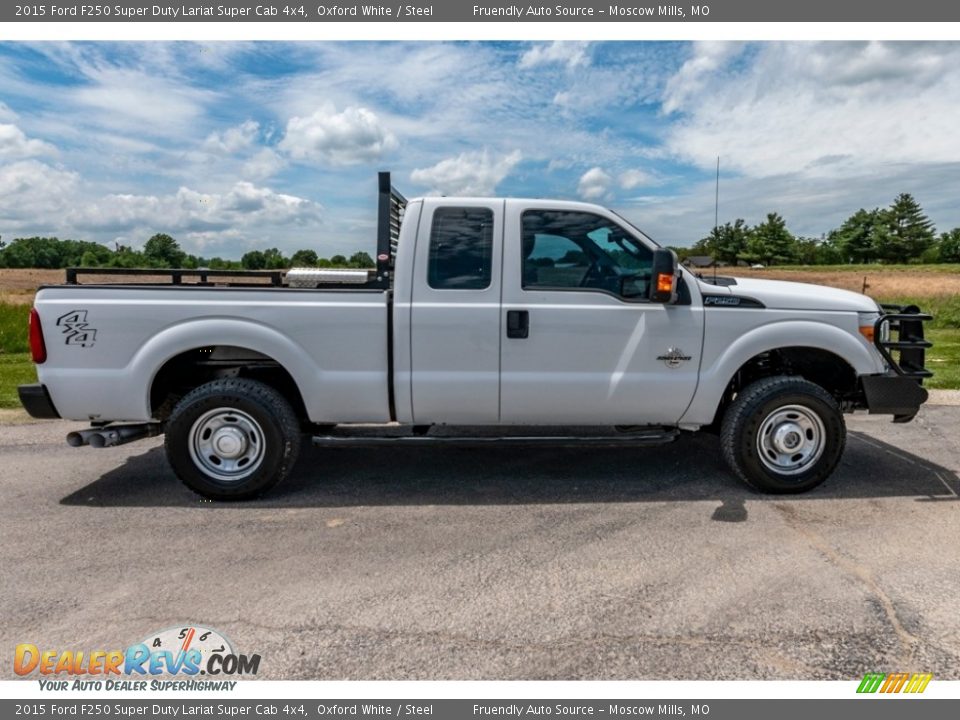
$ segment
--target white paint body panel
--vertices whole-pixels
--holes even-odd
[[[502,323],[509,310],[529,311],[529,338],[502,340],[501,397],[501,423],[551,425],[676,424],[694,395],[703,331],[703,310],[697,288],[693,285],[694,302],[689,305],[666,305],[624,300],[604,292],[587,290],[522,290],[521,285],[521,255],[517,242],[505,245]],[[522,213],[532,205],[526,201],[507,201],[507,227],[520,228]],[[671,369],[659,358],[674,348],[689,358]],[[572,203],[538,201],[534,206],[539,209],[568,209]],[[590,207],[588,211],[622,225],[618,216]]]
[[[41,289],[36,300],[48,352],[47,362],[38,366],[39,381],[46,385],[60,414],[69,419],[150,420],[149,391],[154,376],[167,360],[185,351],[212,345],[233,345],[265,354],[280,363],[296,381],[311,419],[317,422],[373,422],[389,420],[387,397],[387,306],[384,292],[315,291],[208,288],[91,287],[67,286]],[[56,319],[73,310],[87,310],[87,325],[97,331],[93,346],[67,345]]]

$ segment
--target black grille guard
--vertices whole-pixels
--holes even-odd
[[[874,325],[874,344],[893,371],[899,375],[916,379],[921,385],[924,378],[932,377],[933,373],[924,367],[926,349],[932,347],[932,343],[924,339],[923,323],[933,319],[931,315],[922,313],[918,307],[913,305],[904,306],[891,304],[880,304],[884,312]],[[889,328],[889,340],[883,340],[883,330],[885,324]],[[894,359],[892,352],[899,352],[899,362]]]

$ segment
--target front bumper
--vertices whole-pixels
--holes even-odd
[[[928,398],[928,392],[912,377],[892,373],[884,375],[869,375],[860,377],[865,402],[870,414],[885,414],[894,416],[894,422],[907,422],[913,419],[920,407]]]
[[[53,404],[45,385],[39,384],[18,385],[18,392],[21,403],[29,414],[34,418],[47,419],[57,419],[61,417]]]

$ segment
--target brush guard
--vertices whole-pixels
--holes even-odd
[[[925,340],[923,323],[933,319],[931,315],[922,313],[917,306],[912,305],[906,306],[883,304],[884,313],[876,322],[874,328],[874,344],[895,373],[902,376],[916,379],[921,385],[924,378],[932,377],[933,373],[924,367],[926,349],[932,347],[932,343]],[[899,361],[895,360],[891,351],[899,351]],[[888,340],[882,339],[886,333]],[[888,331],[884,333],[885,325]]]
[[[920,407],[928,398],[928,393],[922,386],[923,380],[934,375],[924,366],[926,350],[933,345],[924,338],[923,323],[932,320],[932,316],[920,312],[919,307],[884,304],[880,306],[884,312],[874,325],[874,344],[890,369],[886,375],[860,376],[867,407],[871,414],[892,414],[894,423],[908,422],[915,417]]]

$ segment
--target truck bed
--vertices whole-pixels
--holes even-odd
[[[46,342],[47,361],[38,366],[39,381],[47,386],[62,418],[146,421],[154,415],[150,396],[153,382],[167,364],[187,353],[207,352],[212,356],[249,357],[282,365],[299,388],[308,417],[314,422],[389,421],[388,374],[388,290],[372,288],[306,289],[267,287],[174,284],[68,285],[41,288],[35,300]]]

